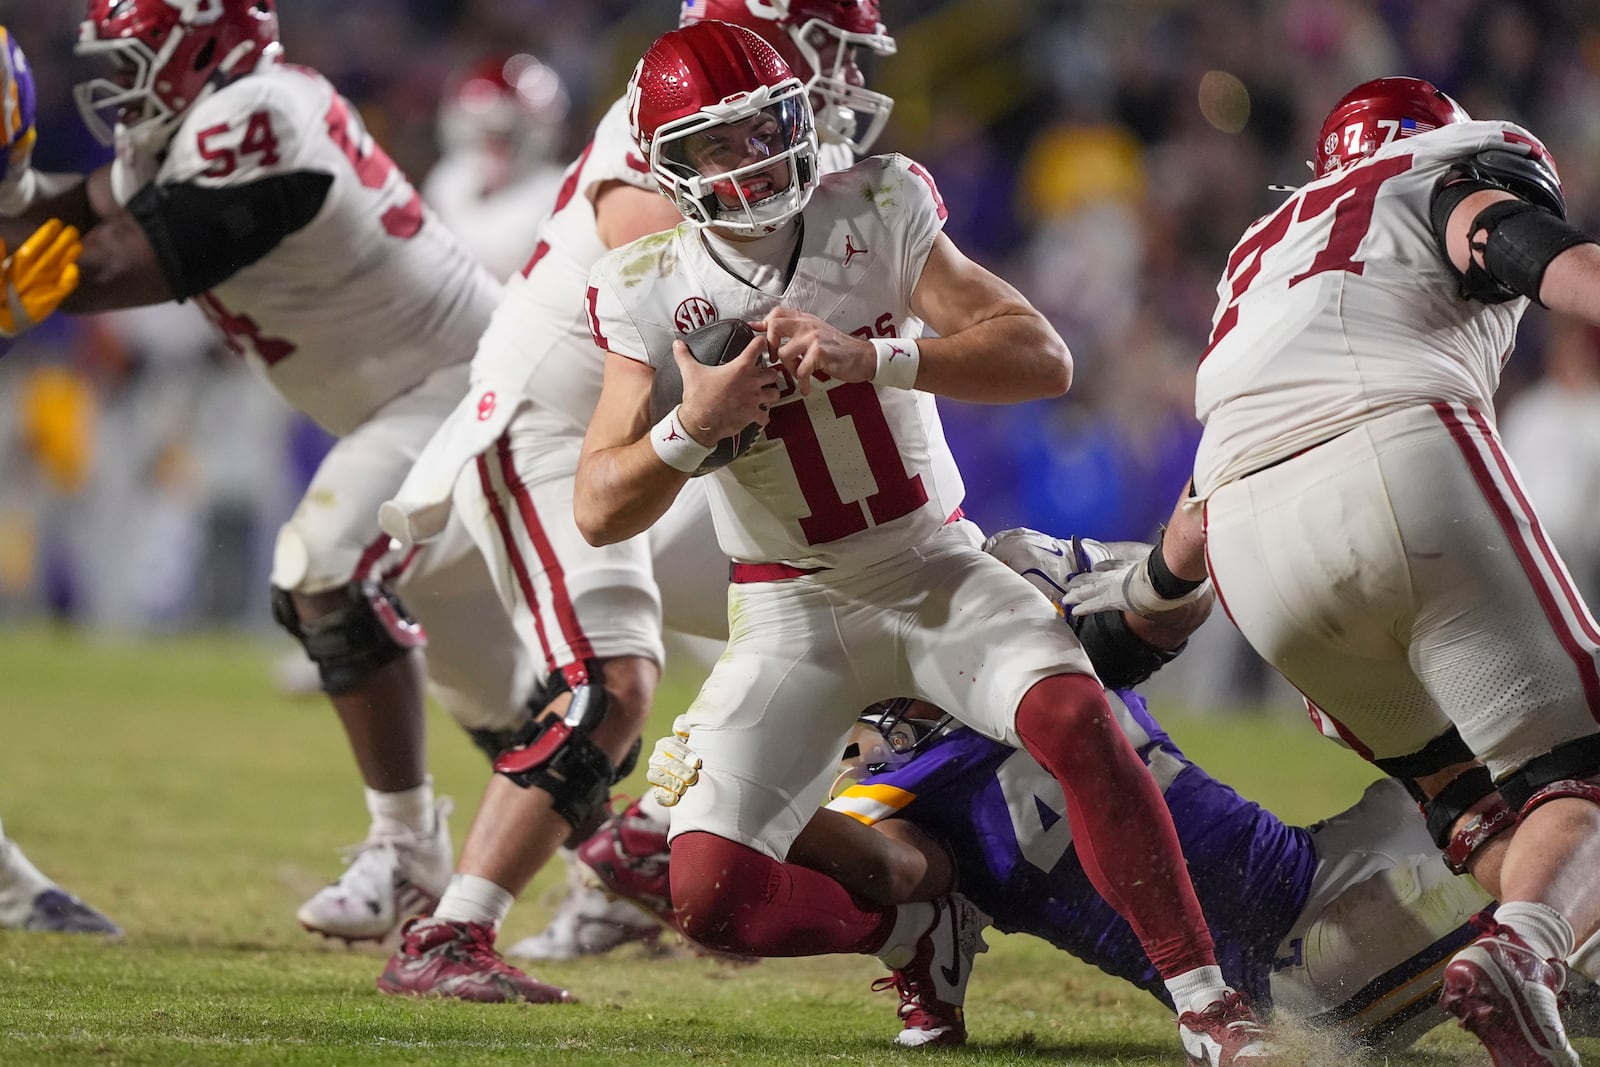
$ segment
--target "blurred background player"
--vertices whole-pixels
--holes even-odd
[[[338,438],[292,518],[279,532],[272,573],[272,613],[316,662],[366,782],[371,828],[342,877],[302,905],[297,918],[309,929],[350,940],[385,937],[406,916],[431,906],[445,887],[451,862],[446,801],[435,800],[424,762],[424,632],[402,607],[396,590],[404,588],[433,632],[426,668],[441,702],[468,727],[506,728],[524,719],[535,676],[464,531],[416,553],[394,553],[376,523],[377,504],[391,495],[423,443],[465,390],[470,353],[498,297],[499,287],[438,222],[342,97],[315,70],[283,63],[273,0],[91,0],[76,48],[115,70],[77,86],[83,121],[117,151],[116,160],[87,175],[40,173],[12,165],[0,187],[0,233],[10,236],[56,216],[84,231],[79,283],[61,309],[76,313],[193,299],[233,349],[290,402]],[[13,62],[4,91],[16,92],[26,70]]]
[[[439,107],[436,134],[442,152],[421,186],[422,196],[459,240],[498,279],[507,279],[522,269],[536,243],[536,234],[554,204],[562,175],[561,155],[570,103],[558,73],[532,55],[497,53],[487,57],[453,79]]]
[[[1156,614],[1208,571],[1232,618],[1255,649],[1303,693],[1316,718],[1388,773],[1414,782],[1436,845],[1502,901],[1493,923],[1447,965],[1442,1004],[1487,1047],[1496,1064],[1578,1064],[1556,1008],[1576,945],[1579,963],[1600,953],[1600,729],[1600,631],[1538,519],[1494,428],[1494,395],[1529,300],[1600,325],[1600,245],[1571,223],[1554,161],[1535,135],[1508,121],[1474,122],[1454,100],[1419,78],[1382,78],[1355,86],[1328,112],[1315,148],[1315,179],[1247,231],[1229,258],[1195,392],[1205,429],[1196,456],[1192,498],[1181,499],[1161,544],[1136,565],[1074,580],[1074,612],[1121,606]]]
[[[22,241],[14,253],[0,240],[0,357],[6,353],[12,340],[46,317],[76,288],[79,275],[76,263],[83,250],[78,232],[54,219]],[[0,927],[23,930],[109,934],[122,933],[115,923],[59,886],[35,867],[0,826]],[[22,51],[4,27],[0,28],[0,130],[9,149],[0,154],[0,192],[11,186],[10,176],[26,171],[35,135],[33,87]]]
[[[630,134],[626,99],[613,103],[567,174],[563,191],[522,275],[513,279],[473,362],[473,388],[452,419],[442,428],[386,513],[385,528],[408,541],[429,537],[457,498],[455,512],[472,528],[529,649],[573,695],[559,713],[579,717],[542,735],[500,738],[508,750],[486,792],[448,893],[430,920],[416,926],[378,982],[385,991],[455,995],[476,999],[519,999],[520,982],[493,950],[493,934],[517,896],[563,842],[581,840],[603,816],[610,783],[629,762],[652,703],[664,656],[662,630],[725,639],[727,560],[718,547],[699,483],[691,487],[670,516],[647,534],[599,549],[584,541],[573,521],[573,485],[583,433],[599,397],[603,362],[590,333],[586,298],[589,268],[608,250],[683,221],[675,205],[661,194]],[[863,88],[858,53],[891,54],[895,45],[879,20],[876,0],[811,0],[755,6],[740,0],[702,0],[683,6],[681,21],[728,20],[757,33],[795,61],[825,119],[822,170],[842,169],[881,128],[891,101]],[[636,909],[582,887],[569,865],[571,892],[546,931],[512,949],[542,959],[580,954],[659,934],[659,926]],[[702,325],[703,308],[684,308],[684,329]]]

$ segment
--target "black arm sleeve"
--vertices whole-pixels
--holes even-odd
[[[332,175],[305,171],[271,176],[238,186],[212,187],[186,183],[145,186],[128,202],[128,209],[149,240],[175,297],[182,300],[211,288],[267,255],[286,237],[307,225],[321,210],[333,181]]]
[[[1109,610],[1082,616],[1067,616],[1102,684],[1108,688],[1124,688],[1137,686],[1178,655],[1187,642],[1172,650],[1161,649],[1146,642],[1128,627],[1123,611]]]

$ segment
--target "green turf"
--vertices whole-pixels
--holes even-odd
[[[867,989],[880,972],[871,961],[849,958],[766,962],[744,968],[686,956],[651,961],[635,948],[604,959],[548,965],[536,973],[573,990],[583,1003],[553,1008],[482,1006],[385,998],[372,988],[384,955],[311,939],[292,920],[296,904],[340,869],[337,848],[361,838],[367,822],[355,773],[332,713],[320,699],[290,701],[271,692],[267,664],[280,648],[212,638],[108,645],[36,630],[10,630],[0,646],[0,819],[41,868],[117,918],[129,931],[122,942],[0,932],[0,1066],[86,1064],[456,1065],[897,1064],[938,1060],[964,1064],[1172,1064],[1179,1059],[1170,1017],[1151,1001],[1030,938],[989,935],[995,949],[980,959],[969,998],[970,1048],[933,1054],[893,1049],[895,1000]],[[1218,775],[1296,820],[1328,814],[1353,801],[1370,775],[1362,764],[1315,737],[1302,723],[1166,716],[1181,744]],[[463,836],[487,773],[481,757],[445,719],[433,718],[431,742],[436,787],[457,799],[455,837]],[[505,943],[541,928],[559,875],[548,871],[513,912],[502,936]],[[1436,1033],[1405,1064],[1487,1062],[1459,1033]],[[664,727],[689,693],[678,679],[658,703],[658,727]]]

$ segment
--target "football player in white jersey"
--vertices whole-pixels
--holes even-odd
[[[438,110],[437,134],[442,153],[421,186],[422,196],[469,251],[498,279],[507,279],[524,267],[538,230],[554,203],[563,176],[559,154],[570,103],[558,73],[532,55],[496,53],[475,64],[450,85]]]
[[[393,553],[375,518],[434,429],[465,392],[470,356],[501,288],[458,244],[366,131],[352,106],[316,71],[283,63],[273,0],[90,0],[77,51],[115,67],[77,88],[85,120],[116,149],[116,160],[88,175],[44,174],[12,165],[0,186],[0,230],[8,238],[48,217],[63,219],[84,233],[79,284],[61,309],[85,312],[194,299],[233,348],[292,404],[338,436],[295,514],[279,533],[272,577],[273,616],[304,644],[341,719],[365,782],[373,827],[343,878],[305,903],[297,917],[309,928],[347,939],[380,938],[443,893],[452,862],[443,801],[435,801],[425,769],[422,628],[400,606],[401,589],[432,637],[425,667],[443,704],[469,728],[510,729],[524,719],[537,678],[466,532],[458,529],[418,553]]]
[[[826,794],[858,708],[907,692],[945,708],[984,734],[1031,751],[1061,784],[1094,886],[1128,918],[1175,1000],[1185,1052],[1212,1067],[1265,1055],[1270,1048],[1244,997],[1225,986],[1156,781],[1118,729],[1082,646],[1027,581],[981,549],[979,532],[961,516],[962,481],[941,431],[934,394],[998,404],[1062,394],[1071,382],[1071,356],[1048,322],[1012,287],[964,257],[941,231],[946,212],[928,172],[903,156],[873,156],[847,170],[819,178],[811,107],[803,85],[764,41],[741,28],[712,21],[664,34],[644,56],[630,86],[630,114],[641,155],[688,222],[610,253],[591,272],[588,309],[597,345],[607,351],[602,395],[584,441],[573,505],[579,530],[600,546],[636,536],[663,516],[721,439],[761,425],[750,451],[706,479],[720,546],[732,557],[729,645],[686,715],[706,769],[673,813],[671,888],[678,924],[690,938],[719,950],[762,955],[874,953],[896,972],[905,1021],[961,1003],[982,919],[958,894],[890,908],[866,904],[828,876],[784,860],[795,837]],[[762,333],[724,366],[700,366],[679,340],[689,314],[758,323]],[[682,402],[652,426],[649,401],[657,368],[671,359],[683,378]]]
[[[573,522],[573,485],[584,429],[600,395],[603,355],[593,346],[585,310],[589,269],[608,250],[683,221],[675,205],[661,196],[630,134],[626,101],[619,99],[600,121],[588,145],[569,168],[557,201],[521,276],[513,278],[473,361],[473,389],[428,447],[383,518],[387,530],[408,541],[426,540],[453,512],[473,530],[526,643],[551,675],[574,690],[566,727],[506,741],[510,752],[489,784],[448,892],[430,921],[416,924],[384,971],[378,986],[388,992],[449,995],[482,1000],[522,999],[492,947],[494,932],[519,893],[565,841],[593,829],[613,781],[625,772],[650,709],[663,658],[662,629],[725,640],[727,557],[718,548],[699,485],[651,533],[599,548],[586,543]],[[877,0],[693,0],[683,6],[680,21],[723,20],[747,26],[809,74],[808,90],[827,120],[823,169],[842,169],[881,128],[891,101],[865,88],[856,53],[891,54],[895,45],[878,19]],[[658,935],[660,927],[638,910],[593,891],[571,893],[547,931],[510,947],[513,955],[556,957],[604,950],[621,941]]]
[[[1316,149],[1315,179],[1250,228],[1229,258],[1209,344],[1197,375],[1197,412],[1206,425],[1196,458],[1193,499],[1181,501],[1161,545],[1144,561],[1074,581],[1075,612],[1125,605],[1150,614],[1209,572],[1224,606],[1256,650],[1302,691],[1316,721],[1387,772],[1413,784],[1438,847],[1503,901],[1493,924],[1446,967],[1443,1005],[1486,1045],[1497,1066],[1578,1063],[1556,1011],[1568,960],[1591,975],[1600,961],[1600,783],[1600,631],[1530,506],[1495,430],[1493,395],[1529,300],[1600,324],[1600,244],[1565,221],[1566,206],[1553,160],[1535,136],[1510,122],[1476,122],[1430,83],[1389,77],[1357,86],[1328,115]]]

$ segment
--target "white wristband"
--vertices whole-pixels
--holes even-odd
[[[31,166],[14,179],[0,185],[0,216],[15,217],[24,213],[31,205],[34,199],[37,187],[37,177]]]
[[[716,449],[701,444],[689,435],[682,425],[679,415],[680,407],[675,407],[650,430],[651,442],[657,454],[669,467],[686,474],[694,474],[703,462]]]
[[[870,340],[875,349],[877,363],[873,381],[876,385],[905,389],[914,389],[920,363],[920,351],[916,340],[893,338],[877,338]]]

